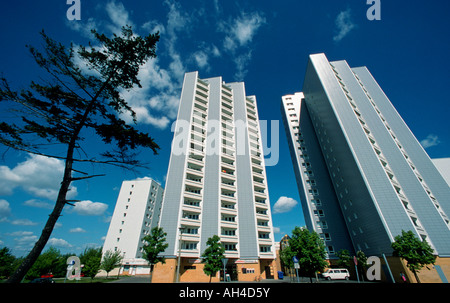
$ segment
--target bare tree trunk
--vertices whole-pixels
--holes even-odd
[[[413,273],[416,279],[417,283],[421,283],[421,282],[416,271],[414,270],[413,269]]]
[[[154,268],[154,264],[150,264],[150,283],[152,283],[153,273]]]
[[[66,203],[66,197],[71,181],[71,176],[73,160],[72,161],[73,149],[69,147],[68,156],[65,167],[63,179],[54,208],[48,219],[39,239],[35,244],[33,248],[20,265],[7,281],[10,283],[20,283],[33,265],[41,253],[49,239],[56,223]]]

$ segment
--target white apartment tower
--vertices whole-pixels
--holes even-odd
[[[149,267],[146,262],[142,257],[142,251],[144,243],[143,238],[148,235],[153,227],[157,226],[160,213],[164,190],[159,183],[151,179],[146,178],[129,181],[123,181],[103,247],[103,255],[107,250],[116,251],[120,250],[124,257],[120,271],[121,274],[149,274]]]
[[[224,83],[221,77],[199,79],[197,71],[185,74],[177,120],[173,127],[174,137],[166,184],[166,191],[161,214],[160,225],[167,234],[168,247],[164,253],[167,259],[165,265],[158,264],[155,269],[154,279],[165,282],[182,281],[210,281],[202,271],[201,256],[205,249],[207,239],[215,235],[219,236],[226,249],[227,272],[232,280],[254,280],[257,275],[266,278],[274,276],[275,249],[267,183],[256,101],[255,96],[246,96],[244,83]],[[175,271],[180,258],[179,274]]]

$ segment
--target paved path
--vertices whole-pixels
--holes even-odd
[[[140,275],[138,276],[122,277],[119,279],[108,283],[150,283],[150,276],[148,275]]]

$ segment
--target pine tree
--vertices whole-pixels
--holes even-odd
[[[150,58],[156,57],[155,50],[160,34],[151,34],[145,37],[136,36],[130,27],[123,27],[121,36],[114,35],[111,39],[92,30],[99,47],[76,47],[72,45],[68,48],[50,38],[42,30],[41,34],[44,44],[44,52],[28,45],[31,54],[39,67],[47,72],[48,77],[38,83],[33,81],[28,88],[15,92],[5,78],[0,78],[0,102],[4,108],[20,117],[14,121],[0,122],[0,143],[9,148],[43,156],[61,159],[65,162],[65,169],[54,208],[37,242],[8,282],[20,282],[36,260],[45,246],[65,205],[75,202],[67,199],[67,194],[73,181],[88,179],[100,175],[89,175],[76,166],[85,163],[98,163],[109,164],[131,169],[142,165],[135,157],[137,147],[150,148],[156,155],[159,147],[149,135],[141,132],[120,118],[119,114],[130,113],[136,123],[136,116],[133,110],[121,95],[121,91],[141,87],[138,77],[139,68]],[[93,138],[97,137],[99,141],[111,146],[103,153],[89,156],[86,151],[85,137]],[[82,68],[76,64],[78,58],[82,60],[89,70]]]

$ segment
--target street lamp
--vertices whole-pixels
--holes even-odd
[[[182,234],[184,229],[183,227],[179,227],[179,241],[178,256],[177,267],[176,280],[177,284],[179,282],[180,266],[181,256],[181,252]]]
[[[223,281],[226,282],[226,265],[228,261],[228,258],[222,258],[221,260],[223,264]]]

